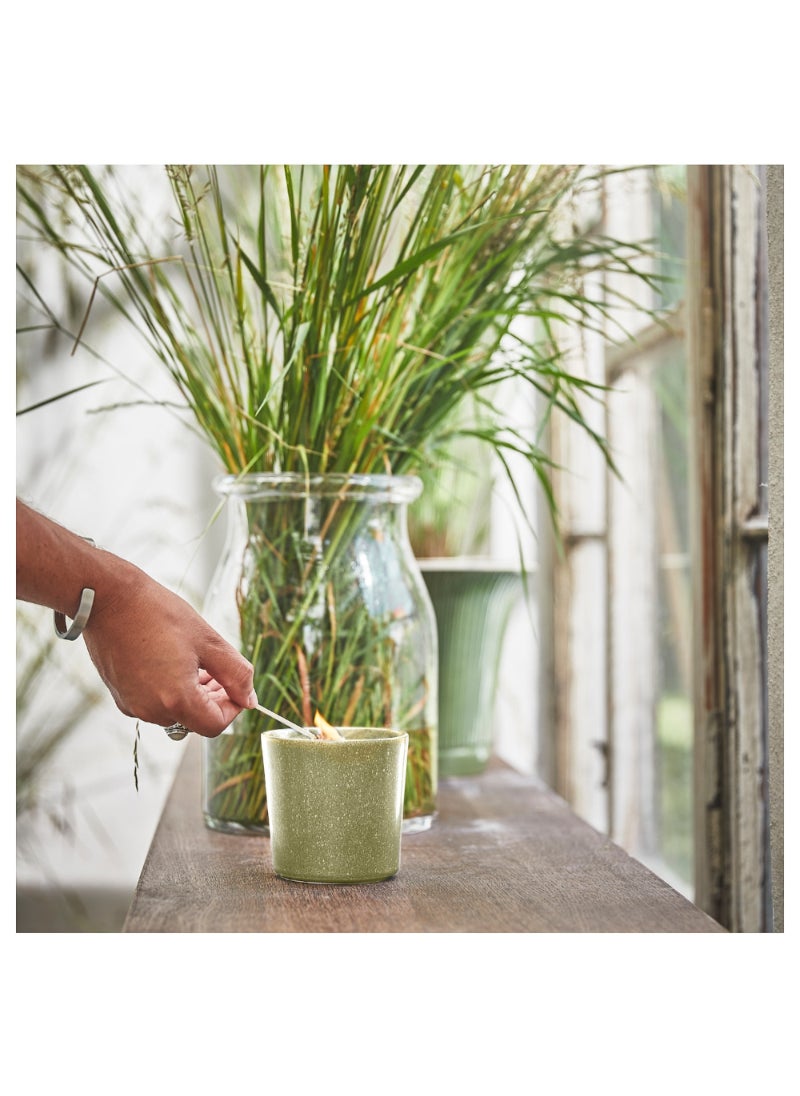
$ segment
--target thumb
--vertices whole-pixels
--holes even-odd
[[[209,645],[201,654],[201,668],[208,672],[224,689],[231,701],[241,708],[251,708],[258,702],[253,686],[254,669],[251,663],[227,642],[218,637],[215,642]]]

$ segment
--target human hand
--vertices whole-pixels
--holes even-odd
[[[214,737],[226,728],[239,712],[256,704],[252,665],[193,610],[189,604],[128,563],[118,559],[113,590],[96,602],[83,635],[92,661],[121,711],[127,715],[162,726],[178,723],[203,736]]]

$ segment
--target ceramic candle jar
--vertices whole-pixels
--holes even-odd
[[[290,730],[272,730],[261,735],[274,872],[283,878],[312,883],[373,883],[394,876],[399,868],[408,736],[405,732],[379,728],[339,728],[343,741],[310,740]]]

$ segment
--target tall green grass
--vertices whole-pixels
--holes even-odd
[[[577,422],[605,452],[605,441],[589,427],[582,400],[592,389],[563,367],[557,338],[564,325],[601,326],[609,312],[609,298],[585,289],[585,271],[633,271],[645,278],[644,247],[574,230],[575,203],[584,188],[597,185],[598,177],[576,166],[193,166],[169,165],[150,174],[169,189],[171,216],[154,229],[149,222],[137,176],[122,168],[77,165],[18,169],[18,216],[22,233],[59,252],[69,267],[87,280],[87,310],[75,343],[91,342],[95,290],[139,328],[174,380],[197,424],[227,471],[409,472],[446,457],[454,433],[472,433],[504,461],[510,452],[521,452],[531,463],[552,506],[548,457],[541,447],[496,416],[492,387],[510,377],[521,378],[537,392],[544,422],[555,411]],[[479,428],[457,414],[467,397],[481,404]],[[533,341],[513,320],[535,317],[539,336]]]

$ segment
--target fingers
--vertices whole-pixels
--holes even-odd
[[[221,688],[215,696],[198,683],[197,691],[191,703],[191,714],[180,720],[187,728],[204,737],[215,737],[225,729],[241,711],[241,707],[233,703]]]
[[[198,670],[194,689],[190,694],[171,707],[183,713],[175,718],[191,730],[205,737],[214,737],[223,731],[243,709],[252,707],[258,701],[252,688],[253,666],[231,647],[214,653],[213,662],[218,668],[216,673],[224,675],[225,684],[203,667]],[[244,699],[244,704],[232,698],[231,689]]]
[[[254,667],[238,651],[214,633],[212,641],[200,653],[200,662],[201,672],[208,674],[207,681],[199,683],[207,685],[212,680],[223,688],[228,697],[239,710],[252,707],[258,702],[253,687]]]

